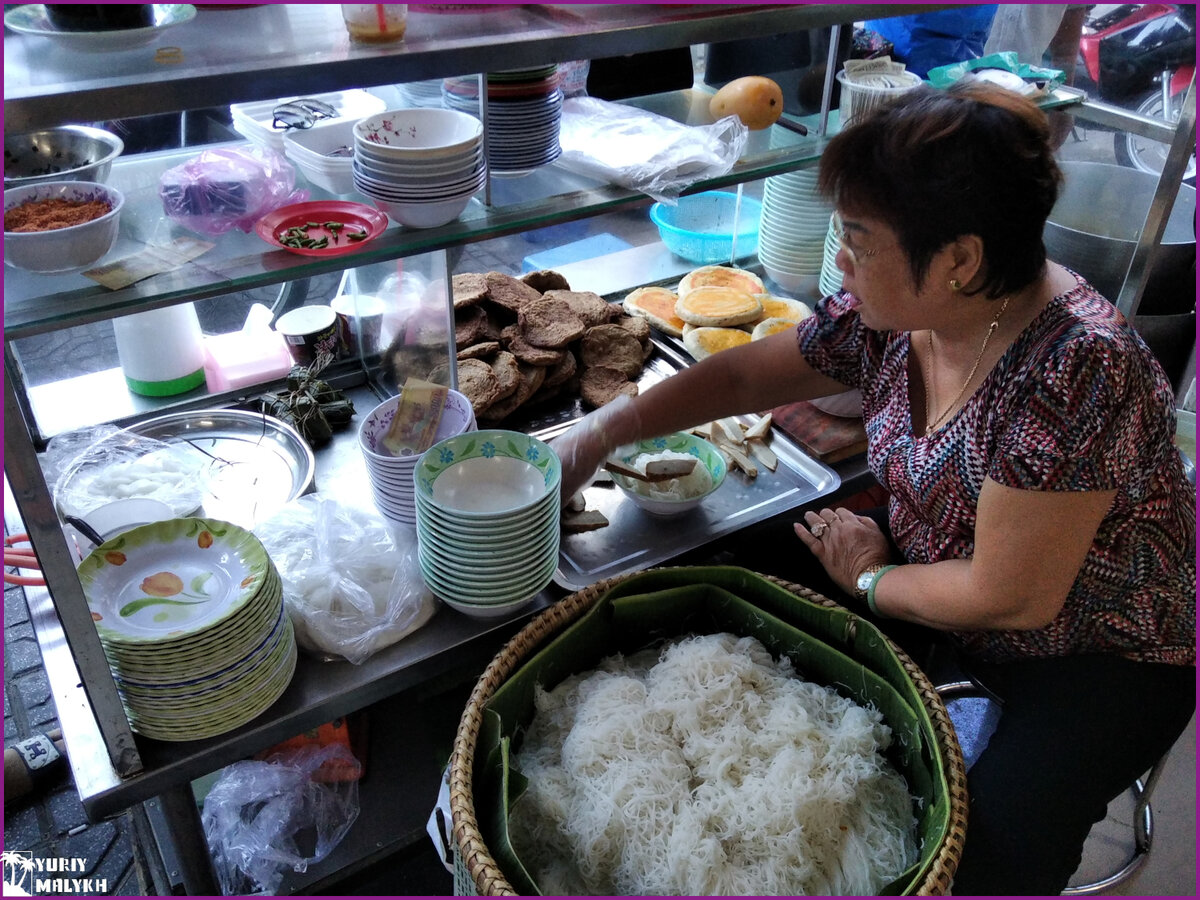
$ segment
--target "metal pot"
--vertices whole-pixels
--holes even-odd
[[[4,189],[53,181],[88,181],[106,183],[114,160],[123,152],[124,143],[117,135],[99,128],[76,125],[70,125],[20,134],[4,134]]]
[[[1110,300],[1116,303],[1159,181],[1157,176],[1127,167],[1095,162],[1060,161],[1065,178],[1065,186],[1044,228],[1044,239],[1049,257],[1079,272]],[[1147,284],[1139,314],[1182,314],[1194,307],[1195,220],[1196,190],[1190,186],[1181,184],[1163,236],[1162,245],[1147,273]]]

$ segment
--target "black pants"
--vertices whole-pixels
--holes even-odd
[[[937,684],[969,675],[1001,700],[1002,709],[997,729],[968,775],[969,808],[965,847],[952,889],[955,895],[1053,895],[1061,892],[1080,863],[1083,844],[1092,826],[1106,816],[1107,806],[1172,747],[1195,710],[1196,676],[1195,667],[1140,663],[1102,654],[987,664],[957,652],[949,636],[923,627],[886,618],[873,621],[912,657]],[[791,519],[784,517],[735,535],[704,561],[738,565],[795,582],[844,603],[869,618],[863,606],[842,593],[791,530]],[[887,529],[882,510],[869,513]]]

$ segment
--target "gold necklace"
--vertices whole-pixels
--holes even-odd
[[[928,411],[932,405],[933,396],[929,386],[928,372],[923,373],[922,386],[924,390],[927,411],[926,434],[930,433],[938,423],[942,421],[960,401],[976,373],[992,336],[997,329],[999,321],[1006,310],[1012,295],[1005,297],[1000,309],[991,323],[985,336],[979,352],[967,377],[957,395],[941,414],[932,420],[928,419]],[[926,368],[931,371],[934,359],[933,329],[927,331],[929,352],[929,364]]]

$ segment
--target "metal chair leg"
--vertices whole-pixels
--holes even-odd
[[[1069,885],[1061,894],[1065,896],[1081,896],[1103,894],[1135,875],[1149,858],[1153,839],[1153,813],[1151,805],[1151,796],[1165,766],[1168,755],[1164,754],[1152,767],[1145,779],[1136,779],[1129,789],[1135,799],[1134,830],[1134,848],[1131,857],[1123,867],[1104,878],[1078,885]],[[944,683],[936,687],[938,694],[944,698],[967,696],[989,697],[989,693],[981,685],[969,680]]]

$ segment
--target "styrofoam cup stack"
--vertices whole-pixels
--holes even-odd
[[[414,453],[397,456],[390,453],[383,444],[383,438],[387,434],[402,397],[398,395],[378,404],[364,419],[359,430],[359,445],[366,463],[374,501],[377,507],[386,518],[408,525],[416,525],[415,496],[413,473],[422,454]],[[441,440],[475,430],[477,426],[471,403],[463,394],[450,389],[447,396],[446,403],[435,437]]]
[[[551,581],[557,566],[560,538],[560,507],[561,463],[549,445],[525,433],[495,429],[475,431],[440,441],[423,454],[414,471],[419,563],[428,588],[448,605],[468,615],[483,618],[505,615],[531,602]]]

